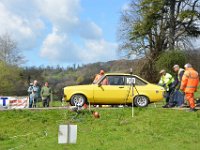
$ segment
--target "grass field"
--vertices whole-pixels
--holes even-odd
[[[143,109],[139,108],[134,108],[134,118],[131,117],[131,108],[103,109],[97,109],[101,116],[100,119],[95,119],[88,110],[75,117],[77,113],[66,110],[20,110],[0,111],[0,150],[76,150],[142,150],[146,149],[161,150],[159,149],[168,150],[191,150],[200,150],[200,110],[194,113],[190,113],[183,110],[162,109],[160,104],[158,104],[156,109],[153,104],[148,107]],[[58,128],[60,124],[78,124],[78,137],[77,144],[63,145],[58,144]],[[50,106],[61,106],[61,102],[55,101]],[[200,98],[200,88],[195,96]],[[42,107],[41,101],[37,106]]]
[[[200,111],[191,113],[181,110],[162,109],[158,107],[154,109],[153,105],[145,109],[137,108],[134,109],[134,118],[131,117],[131,108],[103,109],[97,109],[101,116],[100,119],[95,119],[87,110],[80,114],[75,118],[76,113],[65,110],[20,110],[0,111],[0,150],[16,149],[25,150],[101,150],[142,150],[146,149],[161,150],[159,149],[168,150],[185,150],[200,150]],[[58,128],[60,124],[68,124],[66,123],[77,124],[78,126],[78,137],[77,144],[63,145],[58,144]]]

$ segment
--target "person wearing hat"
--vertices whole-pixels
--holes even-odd
[[[184,94],[180,89],[180,87],[183,75],[185,70],[179,67],[180,66],[176,64],[176,65],[173,66],[173,69],[174,71],[177,75],[175,80],[174,83],[175,90],[173,99],[175,103],[176,106],[181,107],[184,103]]]
[[[164,87],[166,91],[166,105],[163,106],[163,108],[168,108],[169,104],[170,95],[173,90],[172,85],[174,81],[174,79],[171,74],[167,73],[166,72],[164,69],[160,71],[160,73],[161,77],[159,82],[158,84]]]
[[[100,70],[100,73],[96,75],[94,80],[93,83],[97,83],[102,76],[104,76],[105,73],[104,70]]]
[[[199,81],[199,76],[198,72],[193,69],[191,63],[190,65],[189,63],[184,66],[185,67],[185,71],[183,76],[182,79],[180,89],[181,90],[185,93],[186,100],[188,101],[190,106],[190,110],[188,110],[192,112],[195,111],[194,93],[196,92],[198,87]]]

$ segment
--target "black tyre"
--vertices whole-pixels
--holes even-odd
[[[148,98],[146,96],[138,95],[140,96],[136,96],[134,99],[134,104],[138,107],[144,107],[148,106],[149,102]]]
[[[73,106],[82,106],[86,103],[86,99],[85,96],[84,96],[80,94],[75,94],[77,95],[73,95],[70,100],[70,104]]]

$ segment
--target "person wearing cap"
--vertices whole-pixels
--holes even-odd
[[[179,67],[180,66],[176,64],[176,65],[173,66],[173,69],[174,71],[177,75],[174,82],[175,90],[173,99],[175,103],[176,106],[181,107],[184,103],[184,94],[181,90],[180,92],[180,87],[183,75],[185,70],[184,69]]]
[[[100,70],[100,73],[96,75],[94,80],[93,83],[97,83],[102,76],[104,76],[105,73],[104,70]]]
[[[163,108],[168,108],[169,103],[170,95],[173,90],[172,88],[172,84],[174,81],[174,79],[172,75],[168,73],[166,73],[166,72],[164,69],[160,71],[160,73],[161,77],[159,82],[158,84],[164,87],[166,91],[166,105],[163,106]]]
[[[177,88],[179,91],[181,83],[183,75],[185,70],[184,69],[179,67],[179,65],[174,65],[173,68],[174,72],[178,73],[177,74],[177,80],[178,78],[177,82],[178,81],[176,86],[176,90]]]
[[[199,77],[198,72],[193,69],[191,63],[190,65],[189,63],[184,66],[185,67],[185,71],[183,76],[182,79],[180,89],[181,90],[185,93],[186,100],[188,101],[190,106],[190,110],[188,110],[192,112],[195,111],[195,107],[194,94],[197,90],[197,89],[199,82]]]

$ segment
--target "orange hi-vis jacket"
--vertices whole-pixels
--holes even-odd
[[[197,70],[196,72],[193,68],[189,68],[187,69],[186,69],[182,78],[181,85],[180,89],[186,93],[194,93],[197,89],[199,82],[199,76]]]

